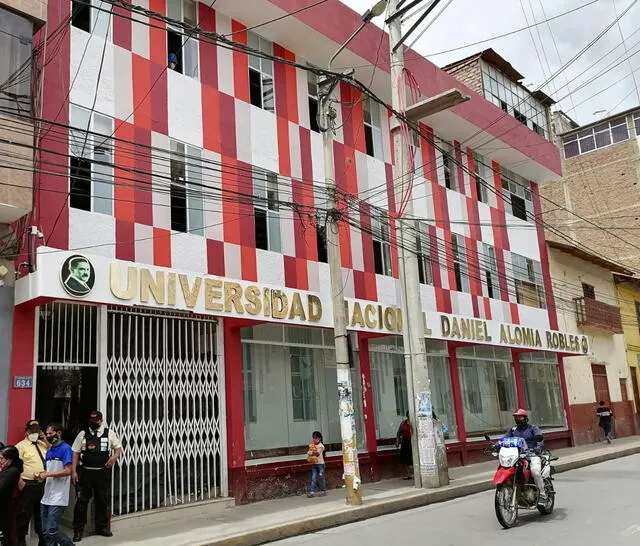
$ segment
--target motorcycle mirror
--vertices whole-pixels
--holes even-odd
[[[485,440],[487,441],[491,441],[490,437],[488,436],[490,435],[484,435]]]

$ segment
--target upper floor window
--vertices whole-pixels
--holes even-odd
[[[419,282],[422,284],[433,284],[432,269],[431,265],[429,237],[427,229],[427,225],[421,222],[416,222],[416,228],[417,232],[416,241],[416,250],[418,261]]]
[[[452,247],[454,271],[456,285],[455,290],[463,292],[469,292],[469,279],[464,238],[463,236],[456,234],[452,234]]]
[[[276,174],[257,168],[253,168],[253,175],[254,207],[255,236],[256,248],[280,252],[281,246],[278,179]]]
[[[441,141],[442,153],[443,171],[444,181],[446,188],[458,191],[457,168],[455,158],[455,150],[452,144],[445,141]]]
[[[171,217],[171,230],[194,233],[204,235],[204,211],[202,189],[202,173],[201,150],[197,148],[172,140],[170,144],[170,170],[171,180],[170,195]]]
[[[540,262],[512,253],[513,276],[517,303],[534,307],[545,308],[545,298],[541,266]]]
[[[503,190],[503,197],[508,211],[518,218],[526,221],[534,219],[532,194],[529,188],[530,184],[529,181],[505,168],[501,168],[501,179]]]
[[[364,126],[366,153],[371,156],[376,158],[383,159],[383,153],[380,108],[379,104],[373,101],[369,97],[364,100],[363,116],[364,118]]]
[[[476,192],[478,201],[485,203],[489,203],[488,196],[488,188],[493,178],[493,172],[486,159],[482,156],[480,154],[474,153],[475,174]]]
[[[591,128],[583,130],[563,138],[563,145],[565,158],[570,158],[629,139],[629,133],[627,125],[626,117],[622,116],[609,122],[603,123]]]
[[[176,26],[167,25],[167,39],[168,65],[170,69],[193,78],[198,78],[198,37],[185,34],[183,30]],[[179,21],[189,26],[194,28],[198,26],[197,15],[197,8],[196,3],[192,0],[167,0],[167,17],[171,20]]]
[[[391,251],[389,218],[383,214],[376,214],[372,216],[372,230],[374,258],[374,265],[376,274],[392,276]]]
[[[636,319],[639,326],[640,328],[640,302],[638,302],[636,301],[635,303]],[[638,363],[640,363],[640,355],[638,355],[637,358],[638,359]]]
[[[70,109],[69,152],[70,156],[70,174],[69,203],[72,208],[108,214],[112,214],[113,208],[113,144],[111,137],[113,130],[113,119],[71,104]]]
[[[637,137],[640,137],[640,112],[634,113],[634,117],[635,133]]]
[[[110,33],[111,19],[111,15],[110,10],[114,7],[111,3],[101,0],[88,0],[80,1],[72,0],[72,7],[71,24],[75,27],[96,36],[103,38],[108,38]]]
[[[595,290],[594,286],[583,282],[582,284],[583,294],[584,297],[590,299],[595,299]]]
[[[310,129],[315,132],[319,132],[318,120],[319,106],[318,78],[311,70],[307,70],[308,101],[309,117]]]
[[[275,108],[274,79],[274,73],[273,60],[254,55],[249,55],[249,72],[250,100],[251,104],[268,111],[274,112]],[[269,55],[273,55],[273,43],[252,32],[248,32],[248,46]]]
[[[481,259],[482,281],[486,288],[486,293],[489,298],[496,298],[498,294],[497,266],[496,264],[495,249],[490,245],[483,243],[483,251]]]
[[[31,110],[31,65],[33,25],[29,20],[4,9],[0,8],[0,67],[0,112],[5,113],[29,114]]]

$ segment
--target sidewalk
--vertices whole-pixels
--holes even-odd
[[[451,485],[435,490],[416,489],[402,480],[389,480],[363,485],[364,500],[363,505],[355,507],[345,505],[343,489],[331,490],[326,497],[310,499],[298,496],[260,502],[248,505],[225,508],[215,513],[127,530],[117,531],[113,538],[89,537],[83,539],[81,545],[92,546],[133,545],[148,542],[156,546],[170,545],[177,546],[251,546],[399,511],[444,501],[488,490],[493,487],[491,480],[497,464],[493,461],[450,469]],[[640,453],[640,437],[617,439],[612,445],[600,444],[557,450],[553,454],[561,459],[555,463],[556,472],[564,472],[608,460]]]

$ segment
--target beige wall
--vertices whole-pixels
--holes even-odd
[[[42,25],[47,19],[47,0],[0,0],[0,6],[24,15],[33,20],[34,24],[38,27]],[[54,0],[57,1],[65,1],[63,0]]]
[[[621,401],[620,379],[627,378],[629,373],[626,361],[624,335],[598,334],[583,331],[578,327],[573,299],[582,296],[581,282],[594,286],[596,299],[611,305],[617,305],[617,295],[612,273],[592,263],[574,257],[557,249],[549,248],[550,273],[554,284],[554,293],[558,310],[559,329],[565,331],[579,331],[588,335],[592,354],[582,357],[573,357],[563,358],[570,405],[596,402],[590,364],[606,364],[609,389],[612,402]]]
[[[13,222],[28,213],[32,209],[33,173],[29,170],[33,168],[33,125],[8,117],[0,116],[0,156],[4,158],[12,158],[0,163],[0,224]],[[4,143],[3,140],[10,140],[11,144]]]

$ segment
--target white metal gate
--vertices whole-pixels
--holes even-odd
[[[163,312],[110,307],[107,311],[106,354],[106,374],[103,378],[106,386],[106,420],[123,442],[123,456],[114,471],[112,509],[115,516],[160,507],[211,499],[224,493],[224,445],[223,431],[224,401],[222,395],[224,383],[216,352],[216,322],[211,320]]]

